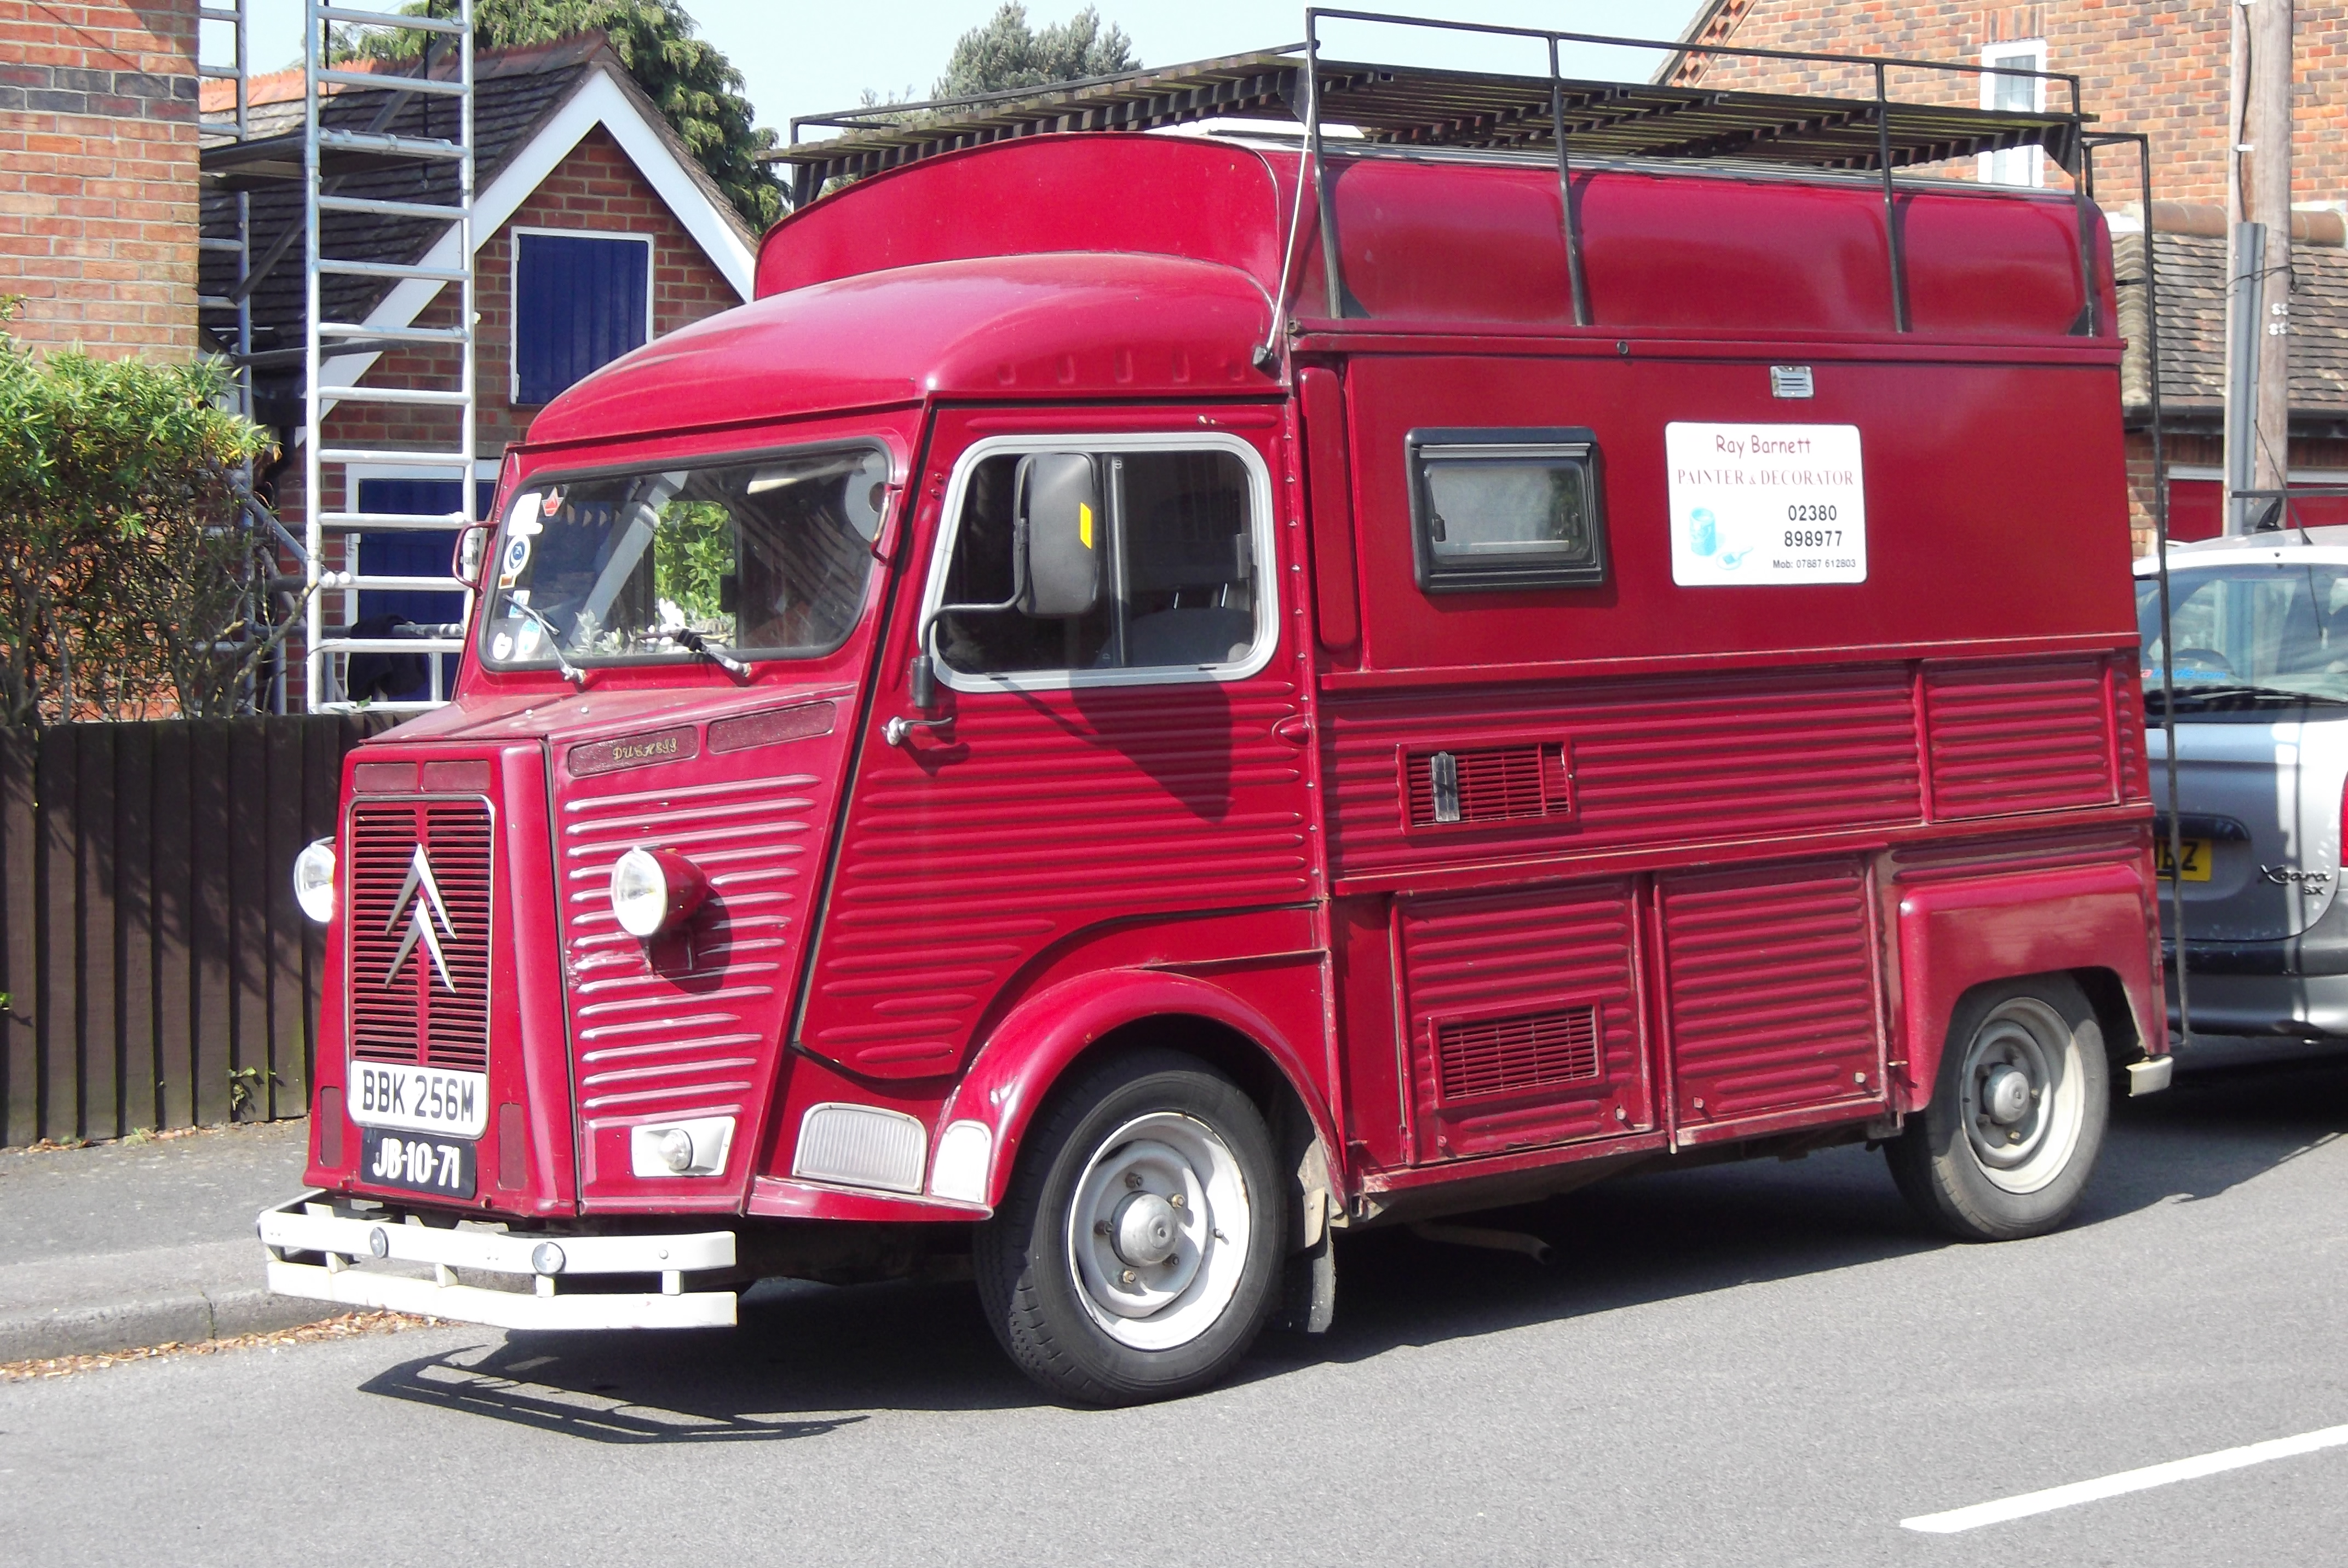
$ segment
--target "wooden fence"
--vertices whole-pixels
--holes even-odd
[[[77,724],[0,733],[0,989],[5,989],[5,1045],[0,1050],[0,1144],[119,1136],[131,1131],[301,1114],[306,1106],[323,954],[322,932],[299,912],[290,872],[301,846],[334,830],[343,754],[381,720],[291,716],[232,720]]]

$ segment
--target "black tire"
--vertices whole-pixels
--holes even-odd
[[[2100,1028],[2080,988],[2065,975],[2044,975],[1990,984],[1967,994],[1954,1009],[1931,1102],[1885,1149],[1890,1170],[1903,1194],[1922,1217],[1952,1236],[1968,1241],[2009,1240],[2043,1234],[2062,1225],[2079,1200],[2100,1148],[2109,1113],[2110,1068]],[[2010,1122],[2001,1118],[2026,1091],[2029,1107]],[[2007,1071],[2021,1074],[2024,1089],[2015,1091]]]
[[[1067,1401],[1097,1406],[1127,1405],[1181,1396],[1216,1383],[1245,1355],[1275,1307],[1280,1266],[1292,1221],[1263,1118],[1239,1087],[1190,1056],[1155,1049],[1123,1054],[1084,1071],[1055,1096],[1025,1142],[1003,1204],[974,1238],[975,1281],[990,1327],[1019,1368],[1051,1393]],[[1136,1275],[1161,1268],[1177,1279],[1188,1257],[1189,1285],[1152,1313],[1099,1272],[1105,1259],[1121,1281],[1146,1294],[1153,1283]],[[1148,1255],[1169,1233],[1145,1229],[1171,1214],[1196,1232],[1196,1247],[1158,1259]],[[1212,1181],[1186,1190],[1153,1152],[1190,1150]],[[1125,1216],[1151,1198],[1161,1207],[1137,1219],[1138,1256],[1127,1255]],[[1097,1216],[1072,1229],[1076,1210],[1105,1216],[1114,1198],[1116,1220]],[[1128,1342],[1152,1336],[1174,1337],[1163,1345]],[[1246,1225],[1244,1238],[1229,1235],[1235,1223]]]

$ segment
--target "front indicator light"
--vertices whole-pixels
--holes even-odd
[[[626,850],[613,866],[608,887],[613,916],[623,930],[642,940],[650,941],[675,928],[688,917],[705,897],[706,885],[699,870],[683,856],[664,849],[637,846]]]
[[[322,925],[331,922],[335,909],[335,853],[333,839],[323,838],[308,845],[298,854],[293,871],[297,903],[308,918]]]

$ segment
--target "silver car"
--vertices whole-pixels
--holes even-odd
[[[2178,814],[2191,1033],[2177,1048],[2180,1067],[2259,1060],[2348,1047],[2348,902],[2338,897],[2348,761],[2348,526],[2219,539],[2170,548],[2172,678],[2178,775]],[[2157,592],[2152,559],[2137,565],[2154,800],[2162,813],[2159,852],[2164,875],[2170,875]],[[2164,938],[2175,944],[2171,902],[2164,886]],[[2173,1028],[2177,997],[2173,967],[2169,988]]]

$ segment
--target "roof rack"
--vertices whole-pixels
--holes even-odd
[[[1352,314],[1340,272],[1332,189],[1321,177],[1324,127],[1352,126],[1366,146],[1550,153],[1565,182],[1570,156],[1734,160],[1881,173],[1898,329],[1907,332],[1910,321],[1891,175],[1898,169],[2034,145],[2074,177],[2075,196],[2085,206],[2085,126],[2076,76],[1883,56],[1775,50],[1452,22],[1336,8],[1307,7],[1303,44],[1227,58],[965,98],[870,107],[793,118],[790,144],[766,156],[793,167],[794,205],[810,201],[829,181],[877,173],[950,151],[1051,132],[1158,129],[1210,118],[1301,122],[1317,198],[1331,316]],[[1830,97],[1570,79],[1559,73],[1559,47],[1567,43],[1860,67],[1873,75],[1872,96]],[[1334,20],[1545,41],[1550,72],[1537,77],[1328,61],[1320,55],[1322,24]],[[1890,98],[1888,75],[1894,68],[1972,77],[2020,75],[2067,87],[2068,109],[2023,112],[1901,103]],[[1575,204],[1566,202],[1566,242],[1576,324],[1590,323]],[[2096,296],[2084,220],[2081,261],[2092,333]],[[807,127],[839,128],[829,140],[802,142]]]

